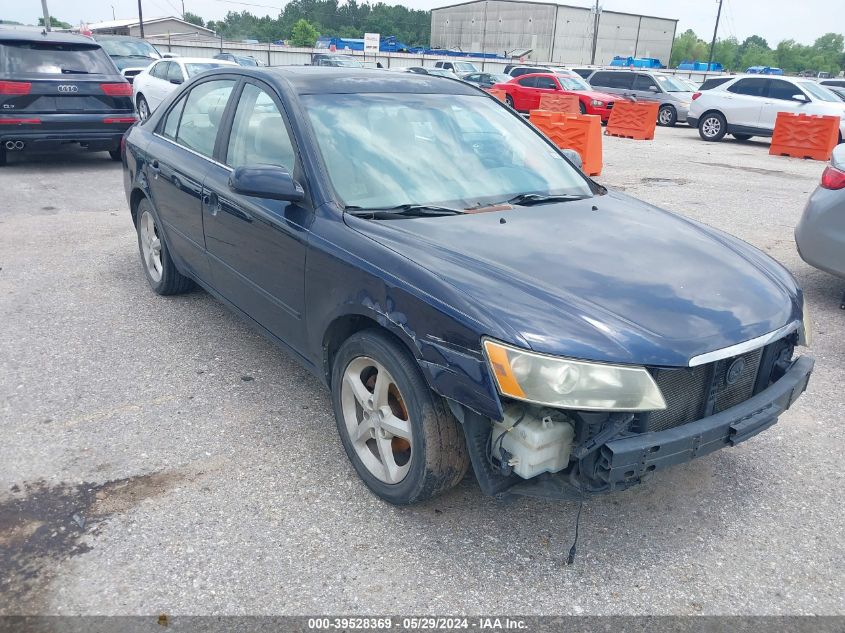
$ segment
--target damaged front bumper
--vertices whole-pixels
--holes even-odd
[[[602,447],[596,465],[595,477],[608,484],[610,490],[626,488],[639,482],[648,473],[691,460],[727,446],[734,446],[773,425],[781,414],[788,409],[805,390],[815,362],[811,357],[801,357],[795,360],[783,376],[764,390],[740,404],[717,414],[667,430],[640,434],[611,440]]]

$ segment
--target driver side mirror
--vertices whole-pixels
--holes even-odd
[[[801,103],[808,103],[809,99],[806,95],[802,94],[794,94],[791,98],[796,101],[797,101]]]
[[[177,85],[181,85],[183,83],[183,79],[179,78],[172,78],[168,80],[171,82],[170,83]]]
[[[244,195],[261,198],[294,202],[298,202],[304,199],[304,192],[302,188],[293,178],[286,168],[273,165],[249,165],[236,168],[229,178],[229,186],[234,192]]]
[[[657,93],[658,91],[659,93],[659,89],[658,87],[654,85],[650,85],[648,88],[649,91]]]

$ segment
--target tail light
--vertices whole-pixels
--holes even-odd
[[[823,172],[821,178],[821,187],[832,190],[839,190],[845,188],[845,172],[842,171],[832,166],[827,166]]]
[[[4,81],[0,81],[0,95],[26,95],[30,93],[31,87],[31,82]]]
[[[0,118],[0,125],[17,125],[22,124],[26,125],[33,124],[40,124],[41,120],[38,118]]]
[[[120,83],[106,83],[100,84],[101,89],[106,95],[113,96],[132,96],[132,86],[126,82],[122,82]]]
[[[692,100],[695,100],[700,97],[702,93],[700,92],[695,92],[692,96]]]
[[[102,122],[106,124],[123,123],[133,123],[137,121],[136,117],[132,116],[130,117],[118,117],[104,118]]]

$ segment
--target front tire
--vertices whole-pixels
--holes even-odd
[[[751,139],[752,135],[745,134],[741,134],[733,133],[732,135],[736,140],[741,141],[747,141]]]
[[[677,122],[677,112],[673,106],[665,105],[659,109],[658,116],[658,124],[667,127],[674,127]]]
[[[145,121],[151,114],[148,103],[143,95],[144,94],[139,94],[137,98],[136,106],[140,120]]]
[[[356,333],[343,343],[333,360],[331,390],[337,427],[345,450],[359,476],[372,492],[392,504],[405,505],[427,500],[455,486],[465,476],[469,463],[462,430],[440,397],[430,390],[416,363],[406,350],[385,333],[372,329]]]
[[[727,132],[727,123],[725,118],[720,112],[711,112],[704,115],[699,121],[698,129],[700,137],[705,141],[712,142],[721,141]]]
[[[145,274],[150,285],[154,292],[160,295],[173,295],[185,293],[193,288],[193,281],[179,272],[173,262],[161,231],[158,226],[149,201],[145,198],[139,202],[137,213],[137,229],[139,249]]]
[[[581,115],[585,115],[587,111],[586,112],[586,107],[583,102],[580,102],[579,100],[579,110]]]

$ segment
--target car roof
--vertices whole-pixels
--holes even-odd
[[[155,61],[158,63],[167,61],[171,62],[192,63],[211,63],[234,67],[238,66],[236,63],[229,60],[219,59],[204,57],[176,57],[172,58],[165,58]]]
[[[479,90],[471,85],[452,78],[406,72],[389,73],[379,69],[308,66],[282,66],[280,67],[247,67],[211,69],[210,74],[242,74],[266,81],[283,90],[285,85],[298,94],[346,94],[369,93],[418,93],[479,95]]]
[[[70,33],[50,31],[51,32],[19,29],[5,29],[0,26],[0,41],[15,42],[50,42],[68,44],[85,44],[93,46],[99,46],[96,41],[86,36]]]

